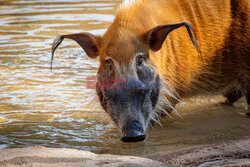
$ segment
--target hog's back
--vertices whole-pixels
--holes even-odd
[[[150,7],[159,9],[151,12],[157,24],[170,24],[185,21],[189,22],[194,28],[196,33],[199,46],[202,54],[198,54],[190,39],[185,27],[179,29],[172,32],[167,38],[161,50],[155,53],[151,52],[151,56],[163,78],[173,86],[181,96],[189,96],[204,92],[213,92],[221,90],[235,82],[242,76],[247,77],[249,82],[250,51],[250,21],[249,17],[250,9],[249,0],[175,0],[161,0]]]

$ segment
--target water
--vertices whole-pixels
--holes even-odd
[[[0,148],[24,147],[38,145],[53,147],[63,147],[94,151],[100,153],[135,155],[146,155],[161,152],[172,151],[204,144],[216,143],[228,140],[245,138],[250,136],[250,121],[244,114],[246,105],[243,98],[235,107],[227,107],[217,104],[224,99],[222,97],[192,101],[179,111],[183,118],[175,116],[174,119],[165,118],[162,127],[154,127],[150,129],[147,140],[140,143],[122,143],[116,129],[108,117],[101,108],[97,101],[94,90],[86,88],[86,78],[94,76],[99,65],[98,60],[89,59],[79,46],[71,40],[65,40],[56,52],[53,72],[49,69],[51,44],[57,35],[86,31],[96,34],[103,34],[108,26],[112,21],[117,8],[121,1],[117,0],[77,0],[72,2],[64,0],[49,1],[45,0],[30,0],[24,1],[12,0],[6,1],[0,0],[0,128]]]

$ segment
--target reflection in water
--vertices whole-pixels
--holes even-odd
[[[115,11],[121,0],[79,0],[72,2],[61,0],[54,1],[38,0],[23,1],[13,0],[6,1],[2,0],[0,4],[0,117],[0,148],[17,147],[23,147],[35,145],[75,148],[85,150],[90,150],[100,153],[106,153],[140,155],[150,154],[155,152],[176,150],[202,144],[214,143],[226,140],[249,137],[250,126],[249,119],[240,115],[245,110],[243,102],[238,103],[236,107],[227,107],[215,104],[223,99],[206,100],[198,105],[192,102],[179,112],[184,118],[175,117],[176,120],[167,119],[162,127],[155,127],[150,129],[148,138],[145,142],[130,144],[120,142],[118,134],[108,117],[102,110],[97,101],[94,90],[86,89],[86,78],[95,75],[99,60],[90,60],[76,43],[70,40],[65,40],[55,54],[54,69],[50,72],[50,56],[51,44],[57,35],[86,31],[96,34],[103,34],[114,17]]]

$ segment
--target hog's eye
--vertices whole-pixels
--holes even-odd
[[[111,58],[109,58],[105,60],[104,65],[105,69],[108,71],[112,71],[113,69],[114,64]]]
[[[143,63],[149,59],[149,54],[147,53],[138,53],[136,57],[136,62],[137,66],[143,65]]]
[[[144,61],[144,57],[142,56],[138,56],[137,59],[137,64],[138,66],[142,65],[143,61]]]

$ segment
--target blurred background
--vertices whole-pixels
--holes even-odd
[[[135,155],[145,155],[163,151],[172,151],[204,144],[218,143],[227,140],[246,138],[250,136],[250,123],[249,118],[243,116],[246,104],[243,99],[233,107],[222,106],[217,103],[223,101],[223,97],[209,98],[202,98],[188,101],[186,105],[179,105],[179,111],[183,118],[176,116],[164,119],[162,127],[157,126],[150,129],[147,141],[139,143],[122,143],[115,127],[100,106],[94,90],[86,88],[86,78],[95,76],[99,64],[97,60],[89,59],[81,48],[74,41],[65,40],[57,50],[53,64],[53,71],[50,70],[51,44],[57,35],[82,32],[88,32],[99,35],[103,34],[113,20],[121,0],[53,0],[0,0],[0,149],[18,147],[25,147],[39,145],[54,147],[63,147],[94,151],[100,153]]]

